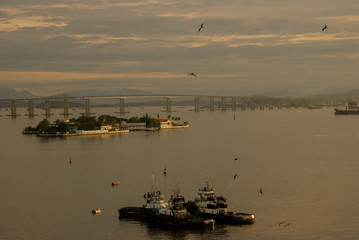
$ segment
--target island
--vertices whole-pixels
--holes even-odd
[[[141,117],[134,116],[128,119],[124,118],[118,118],[114,116],[106,115],[102,115],[97,118],[94,116],[80,116],[78,119],[74,118],[63,121],[58,119],[52,123],[47,119],[40,121],[36,127],[27,126],[22,133],[25,134],[35,134],[40,137],[58,137],[73,136],[90,135],[109,134],[128,133],[131,131],[153,131],[169,129],[184,128],[189,128],[188,120],[182,123],[178,122],[182,119],[179,117],[172,117],[170,114],[167,119],[159,118],[161,117],[153,118],[147,114]]]

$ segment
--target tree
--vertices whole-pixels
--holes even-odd
[[[119,119],[117,117],[108,115],[100,115],[102,116],[98,117],[98,122],[102,124],[114,124],[119,122]]]
[[[65,133],[69,131],[69,125],[68,123],[63,121],[57,120],[56,123],[57,131],[61,133]]]
[[[136,123],[140,122],[140,120],[137,116],[135,117],[130,117],[132,118],[128,119],[128,122],[132,123]]]
[[[47,132],[50,127],[50,122],[46,119],[42,119],[44,120],[40,121],[36,128],[37,131],[42,132]]]
[[[98,122],[96,118],[97,117],[86,116],[82,116],[77,119],[78,123],[78,129],[81,130],[99,130],[101,126],[101,123]]]

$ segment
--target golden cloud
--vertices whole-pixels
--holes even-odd
[[[4,31],[8,32],[17,31],[23,28],[45,28],[53,26],[60,28],[67,26],[67,24],[63,22],[60,22],[50,21],[54,18],[47,16],[30,16],[28,17],[15,17],[2,22],[0,22],[0,31]]]

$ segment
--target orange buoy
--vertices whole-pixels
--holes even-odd
[[[119,185],[119,182],[112,182],[112,186],[116,186]]]
[[[101,212],[102,211],[98,208],[94,209],[92,211],[93,214],[100,214]]]

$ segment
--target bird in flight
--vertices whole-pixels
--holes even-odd
[[[326,24],[322,29],[322,31],[323,31],[328,28]]]
[[[204,24],[203,22],[198,30],[199,33],[201,29],[205,27],[203,27]]]
[[[284,228],[285,227],[286,227],[290,225],[290,223],[283,221],[285,222],[280,222],[279,224],[279,228],[282,224]]]
[[[237,179],[236,178],[238,174],[235,174],[233,178],[233,179]]]
[[[234,160],[234,161],[238,160],[238,158],[237,156]]]
[[[263,194],[262,188],[260,188],[259,193],[262,194]]]
[[[188,73],[188,75],[193,75],[191,76],[197,77],[197,76],[193,71],[192,73]]]

